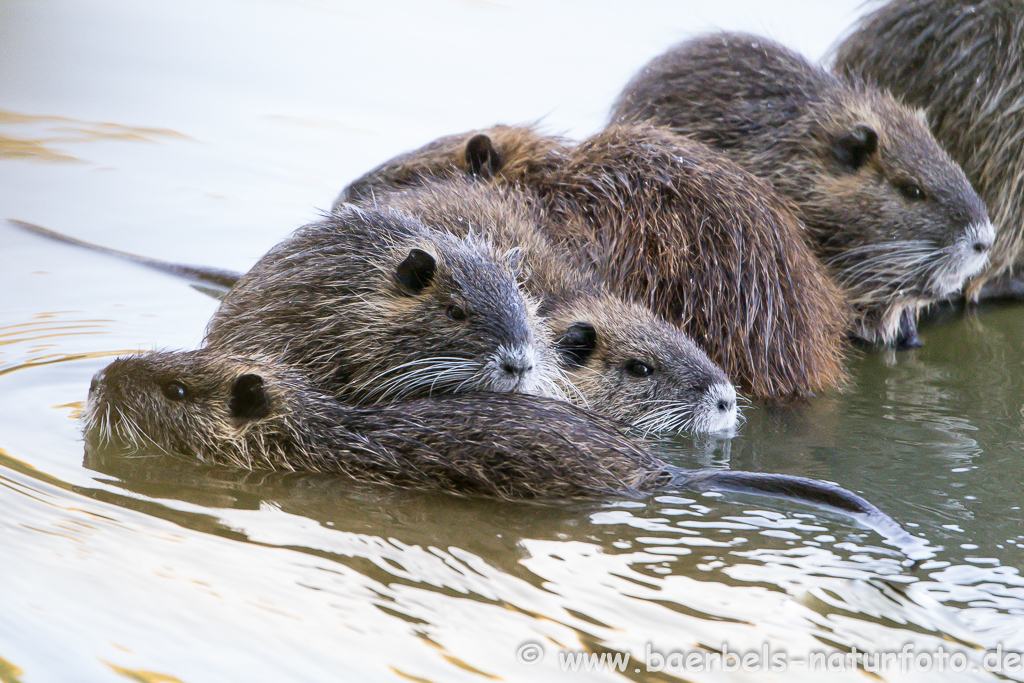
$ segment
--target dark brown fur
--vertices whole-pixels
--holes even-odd
[[[844,82],[773,41],[758,36],[723,33],[682,42],[646,65],[625,88],[612,110],[612,122],[651,121],[721,149],[742,166],[772,183],[777,191],[793,200],[812,234],[817,253],[847,292],[858,312],[855,334],[876,343],[916,342],[916,310],[959,289],[965,279],[982,268],[994,235],[984,207],[959,167],[942,151],[918,115],[884,93],[866,86]]]
[[[349,401],[364,402],[442,392],[484,390],[561,395],[557,381],[560,376],[546,325],[536,316],[535,303],[520,291],[514,270],[514,254],[497,251],[480,235],[459,237],[423,224],[404,213],[347,207],[299,231],[269,252],[233,287],[210,323],[205,344],[229,354],[264,355],[303,369],[320,390]]]
[[[363,407],[347,406],[314,389],[301,373],[276,362],[236,357],[206,349],[180,353],[155,353],[118,359],[93,379],[86,412],[85,438],[89,451],[128,454],[159,453],[253,469],[273,469],[338,473],[368,482],[513,499],[560,499],[601,494],[629,494],[685,488],[767,494],[830,507],[858,516],[914,556],[927,556],[921,540],[911,537],[897,523],[866,500],[833,484],[793,476],[721,471],[692,471],[670,466],[618,431],[622,424],[551,399],[507,394],[463,394]]]
[[[399,191],[375,193],[375,204],[406,211],[425,222],[462,236],[477,232],[503,250],[518,249],[524,289],[540,302],[539,311],[548,324],[572,386],[566,396],[583,406],[653,431],[718,431],[734,427],[737,419],[735,391],[725,373],[686,335],[640,305],[623,300],[609,292],[598,278],[567,262],[539,231],[545,219],[530,195],[512,188],[496,188],[464,178],[429,182]]]
[[[959,165],[987,205],[997,232],[988,267],[968,283],[965,292],[969,298],[977,297],[986,283],[1019,268],[1024,254],[1024,30],[1024,3],[1019,0],[897,0],[886,3],[859,20],[854,30],[835,50],[836,69],[845,75],[863,79],[889,91],[909,105],[925,108],[932,133]],[[994,281],[986,290],[998,290]]]
[[[466,162],[458,168],[467,174],[528,190],[546,216],[542,223],[549,237],[616,290],[682,326],[745,390],[759,397],[805,396],[838,385],[845,376],[842,365],[843,337],[848,323],[842,297],[807,248],[801,224],[765,184],[706,146],[678,138],[664,130],[642,126],[613,128],[571,149],[562,142],[508,145],[506,141],[541,135],[526,126],[515,135],[503,125],[494,141],[494,157],[511,165]],[[403,156],[422,179],[432,167],[437,177],[453,173],[449,158],[468,153],[469,142],[490,134],[486,129],[448,138]],[[547,149],[560,145],[558,165],[528,164],[514,156],[515,149]],[[351,188],[393,187],[397,184],[379,169],[355,181],[342,195],[351,195]],[[394,170],[400,166],[396,161],[380,168]]]

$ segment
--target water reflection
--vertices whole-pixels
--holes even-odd
[[[0,159],[25,159],[55,162],[77,162],[83,160],[64,151],[62,147],[84,143],[113,140],[154,143],[165,139],[188,139],[185,135],[169,129],[137,127],[105,122],[91,122],[56,116],[32,115],[0,109]]]

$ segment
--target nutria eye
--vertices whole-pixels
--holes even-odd
[[[449,318],[456,321],[464,321],[467,319],[468,315],[464,309],[454,305],[450,305],[446,307],[446,313]]]
[[[172,382],[162,387],[163,394],[170,400],[175,401],[181,401],[185,399],[187,395],[185,387],[181,384]]]
[[[909,181],[899,181],[895,183],[896,187],[905,198],[911,201],[917,201],[925,199],[925,191],[918,185]]]
[[[630,374],[637,377],[647,377],[653,374],[654,370],[652,367],[636,359],[628,361],[625,365],[625,370]]]

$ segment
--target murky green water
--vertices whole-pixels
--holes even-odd
[[[91,375],[117,355],[145,348],[195,348],[217,302],[175,279],[37,238],[2,224],[0,242],[0,681],[133,681],[606,680],[817,679],[806,660],[817,655],[837,668],[843,653],[910,652],[918,657],[904,674],[895,658],[885,672],[832,671],[838,680],[968,680],[992,678],[985,649],[1002,648],[1005,677],[1024,679],[1007,654],[1024,650],[1024,514],[1020,508],[1024,431],[1024,308],[993,305],[974,312],[945,311],[921,331],[926,347],[909,353],[853,351],[850,386],[796,410],[750,409],[736,438],[682,438],[662,447],[680,465],[794,473],[831,480],[862,493],[939,549],[936,558],[908,572],[895,551],[849,519],[774,500],[696,495],[546,505],[501,503],[358,486],[331,477],[239,472],[150,458],[104,461],[84,459],[78,420]],[[714,26],[767,32],[817,57],[856,14],[852,5],[729,2],[713,8],[663,2],[625,13],[622,5],[554,6],[540,3],[392,2],[370,6],[295,1],[150,3],[5,0],[0,3],[0,216],[33,222],[84,239],[165,259],[244,270],[286,233],[318,215],[346,182],[385,158],[446,133],[502,122],[542,121],[548,130],[583,136],[600,127],[609,101],[636,67],[682,35]],[[562,672],[560,652],[631,652],[624,673]],[[685,655],[723,650],[762,656],[748,672],[681,670]],[[521,662],[533,643],[545,650],[541,663]],[[943,674],[928,656],[941,648],[947,658]]]

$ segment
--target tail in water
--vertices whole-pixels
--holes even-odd
[[[936,556],[925,539],[913,536],[891,517],[864,498],[837,485],[818,480],[792,475],[721,470],[689,470],[673,468],[673,477],[667,486],[699,491],[717,491],[770,496],[794,500],[812,505],[822,506],[847,514],[881,535],[887,543],[899,548],[914,564]]]
[[[177,264],[150,258],[104,247],[80,240],[31,223],[8,218],[9,223],[30,233],[65,244],[89,250],[124,260],[188,280],[201,291],[217,298],[222,298],[241,277],[241,274],[231,271],[208,267]]]

